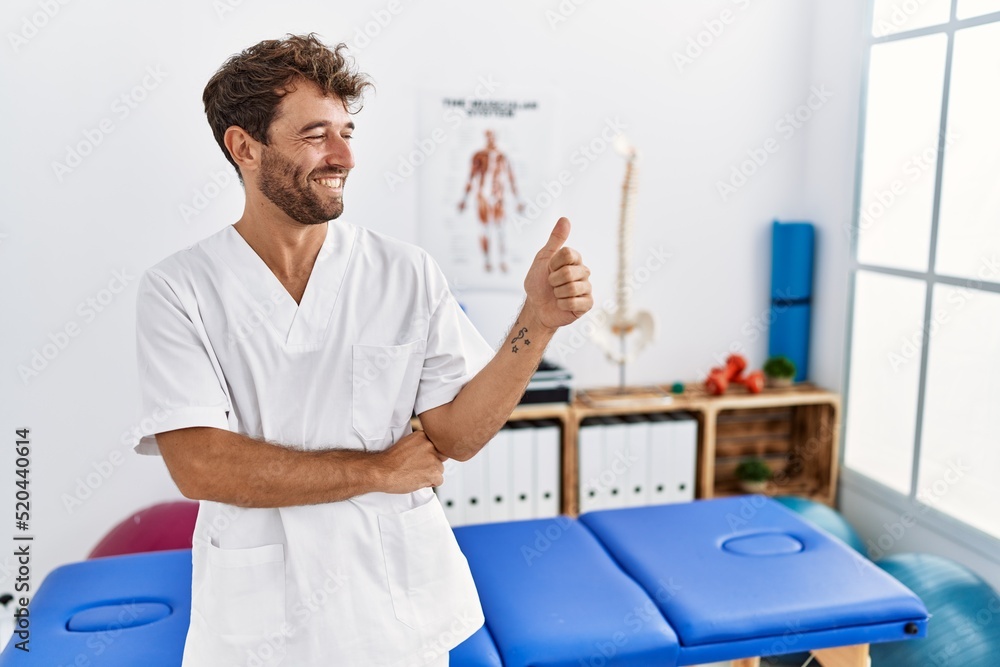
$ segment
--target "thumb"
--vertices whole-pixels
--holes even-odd
[[[560,217],[552,231],[545,245],[541,250],[554,252],[561,248],[568,238],[571,226],[568,218]]]

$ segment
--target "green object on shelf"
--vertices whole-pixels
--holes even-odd
[[[671,387],[671,392],[675,394],[684,394],[684,384],[681,382],[674,382]]]
[[[740,463],[736,469],[735,473],[737,478],[742,481],[751,482],[763,482],[769,480],[772,474],[772,470],[764,459],[757,457],[751,457]]]
[[[793,361],[786,357],[782,356],[770,357],[765,363],[762,370],[769,378],[782,379],[786,378],[791,379],[795,377],[797,370]]]

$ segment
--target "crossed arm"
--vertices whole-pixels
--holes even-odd
[[[373,452],[345,449],[300,450],[209,427],[183,428],[155,435],[164,462],[182,494],[189,498],[210,500],[245,507],[275,507],[335,502],[370,492],[405,493],[443,483],[443,462],[449,458],[465,461],[475,455],[501,428],[517,404],[557,327],[574,321],[592,307],[588,270],[575,250],[560,247],[568,233],[568,220],[558,236],[556,231],[537,256],[525,280],[526,301],[506,340],[492,359],[450,402],[419,414],[423,429],[404,437],[386,450]]]

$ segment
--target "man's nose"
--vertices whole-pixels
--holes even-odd
[[[326,156],[326,163],[331,166],[339,166],[348,169],[353,169],[355,163],[353,153],[349,141],[343,137],[337,136],[328,145],[328,152]]]

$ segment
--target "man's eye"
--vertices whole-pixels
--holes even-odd
[[[308,136],[305,138],[312,139],[323,139],[324,137],[324,135],[314,135],[312,136]]]
[[[349,140],[353,138],[353,135],[343,135],[343,138],[347,140]]]

